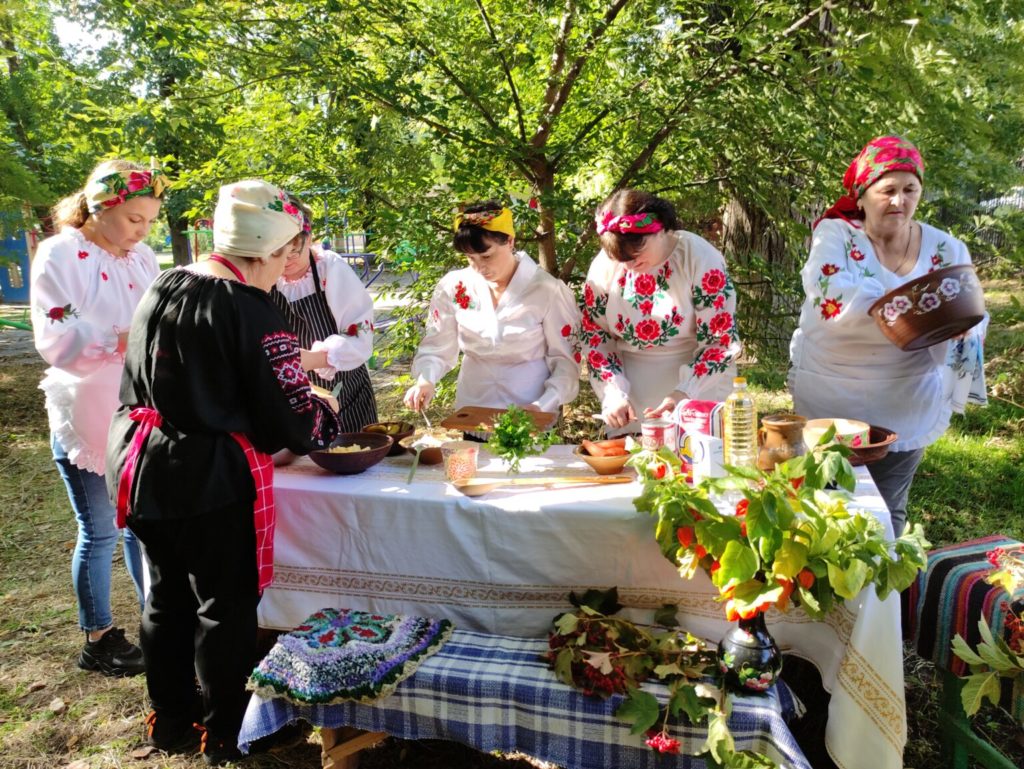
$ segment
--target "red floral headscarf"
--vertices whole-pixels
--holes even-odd
[[[843,178],[843,186],[848,192],[840,198],[815,223],[815,227],[822,219],[839,218],[847,221],[863,219],[863,212],[855,205],[859,197],[885,174],[894,171],[905,171],[915,174],[923,183],[924,171],[924,162],[918,150],[911,142],[898,136],[882,136],[871,140],[849,165]]]

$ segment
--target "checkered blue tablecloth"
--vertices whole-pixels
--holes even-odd
[[[656,754],[613,715],[622,698],[617,696],[605,701],[584,695],[558,681],[539,656],[548,649],[545,641],[456,631],[449,642],[428,660],[390,696],[372,705],[353,703],[301,707],[280,698],[251,697],[238,741],[243,752],[252,741],[271,734],[298,718],[322,727],[350,726],[369,731],[384,732],[403,739],[445,739],[461,742],[482,751],[521,752],[569,769],[696,769],[705,763],[687,755],[673,756]],[[812,769],[786,725],[786,720],[798,714],[799,704],[782,684],[764,696],[736,697],[729,724],[739,748],[764,752],[786,769]],[[683,742],[683,753],[697,751],[706,737],[706,726],[674,726],[672,735]],[[664,701],[667,697],[665,688],[644,683],[644,687]]]

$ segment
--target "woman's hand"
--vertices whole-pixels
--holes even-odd
[[[670,412],[673,411],[679,402],[687,398],[686,394],[678,390],[674,390],[666,396],[661,403],[654,407],[645,409],[643,414],[644,418],[652,418],[662,416],[666,411]]]
[[[603,408],[601,416],[608,426],[612,428],[618,428],[623,427],[636,419],[636,414],[628,399],[623,399],[614,402]]]
[[[417,383],[408,389],[404,397],[404,402],[406,407],[415,412],[419,412],[428,406],[434,396],[436,389],[433,384],[420,379]]]
[[[300,349],[300,355],[302,368],[307,371],[328,367],[327,354],[326,350],[314,352],[304,349]]]

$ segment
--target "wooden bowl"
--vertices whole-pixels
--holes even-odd
[[[853,452],[849,458],[850,464],[854,466],[866,465],[884,458],[887,454],[891,445],[898,439],[898,435],[893,431],[883,427],[871,425],[868,443],[857,447],[850,447]]]
[[[985,314],[983,291],[972,264],[942,268],[905,283],[877,300],[868,311],[886,337],[895,345],[905,351],[918,350],[943,342],[964,332],[981,322]]]
[[[403,455],[407,450],[401,445],[400,441],[405,438],[413,435],[415,429],[412,423],[401,421],[387,421],[383,422],[371,423],[363,426],[363,431],[388,435],[394,440],[388,456]]]
[[[431,438],[437,445],[424,448],[420,451],[419,464],[432,465],[440,464],[443,460],[441,449],[441,444],[454,440],[460,440],[464,437],[461,431],[438,428],[429,428],[415,431],[412,435],[404,437],[400,440],[401,446],[411,452],[416,452],[412,447],[413,443],[425,437]]]
[[[612,475],[622,471],[626,462],[632,455],[628,452],[622,455],[614,456],[593,456],[587,453],[583,446],[579,446],[574,450],[574,455],[578,457],[588,464],[594,471],[600,475]]]
[[[312,451],[309,456],[321,468],[337,474],[358,474],[381,461],[390,452],[393,442],[391,436],[371,432],[341,433],[332,445],[332,448],[356,445],[367,447],[364,451],[348,453],[333,453],[329,451]]]

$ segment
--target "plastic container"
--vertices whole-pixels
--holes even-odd
[[[753,397],[747,390],[745,377],[735,377],[733,381],[733,392],[726,398],[723,415],[724,428],[723,443],[723,456],[725,464],[756,469],[758,452],[757,433],[757,416]]]

